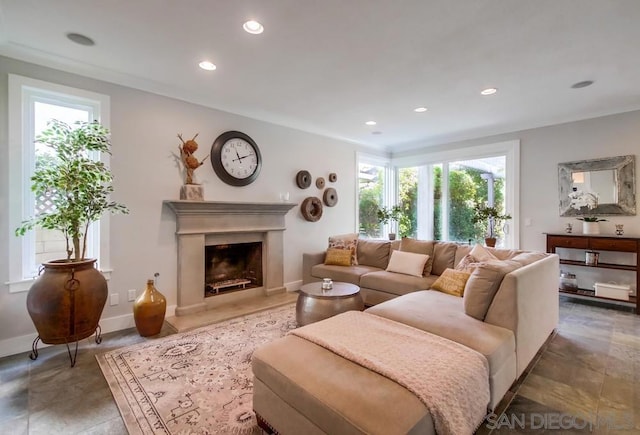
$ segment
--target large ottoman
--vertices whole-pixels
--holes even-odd
[[[435,434],[431,417],[426,407],[413,393],[391,380],[343,358],[317,345],[296,336],[289,335],[257,349],[253,355],[254,390],[253,405],[260,424],[268,425],[282,435],[293,434],[311,435],[316,434],[417,434],[426,435]]]

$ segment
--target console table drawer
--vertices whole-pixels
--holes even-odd
[[[611,238],[592,238],[590,241],[590,248],[596,250],[598,249],[605,250],[627,252],[637,252],[638,246],[637,241],[633,240],[623,240]]]
[[[553,236],[548,236],[548,245],[555,247],[571,248],[580,249],[589,249],[589,239],[585,238],[575,237]]]

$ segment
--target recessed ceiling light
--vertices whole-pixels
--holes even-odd
[[[480,92],[481,94],[486,96],[488,95],[492,95],[496,93],[498,89],[496,88],[488,88],[484,89]]]
[[[366,125],[373,126],[377,124],[376,121],[369,121],[365,122]]]
[[[264,30],[264,28],[262,24],[254,20],[249,20],[243,24],[243,29],[247,32],[251,34],[261,34]]]
[[[204,70],[211,71],[216,70],[216,65],[211,62],[207,61],[202,61],[198,64],[200,68]]]
[[[373,131],[372,134],[375,135],[381,135],[382,133],[382,131]]]
[[[427,111],[428,109],[425,107],[418,107],[414,109],[415,112],[422,113]]]
[[[77,33],[67,33],[66,36],[68,39],[75,43],[86,46],[91,46],[95,45],[95,42],[90,38],[84,35]]]
[[[593,84],[595,82],[591,80],[587,80],[585,81],[581,81],[576,83],[571,86],[571,88],[577,89],[587,87]]]

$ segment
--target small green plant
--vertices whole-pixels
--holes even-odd
[[[81,260],[85,258],[88,225],[99,219],[106,210],[112,213],[128,213],[128,209],[123,205],[109,200],[109,194],[113,192],[111,171],[101,162],[93,160],[89,154],[93,151],[110,153],[109,131],[96,121],[92,122],[75,122],[75,129],[63,122],[54,119],[49,122],[46,129],[36,138],[36,142],[47,145],[53,152],[53,156],[40,159],[31,178],[32,184],[31,189],[37,197],[45,196],[51,203],[50,211],[39,214],[23,222],[15,231],[16,236],[22,236],[28,231],[37,226],[62,231],[66,240],[67,259]]]
[[[511,215],[501,213],[498,208],[489,206],[483,203],[475,203],[473,221],[475,223],[482,224],[485,229],[489,228],[488,237],[491,238],[495,238],[495,228],[500,226],[503,221],[512,219]]]
[[[383,206],[378,208],[377,213],[377,217],[380,224],[387,224],[391,222],[398,222],[403,215],[402,209],[400,205],[396,205],[391,208]]]

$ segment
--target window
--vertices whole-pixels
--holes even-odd
[[[389,160],[380,157],[358,154],[358,223],[359,233],[361,237],[368,238],[381,238],[385,234],[392,231],[390,227],[384,228],[379,222],[377,216],[378,209],[382,206],[391,206],[391,202],[392,192],[391,188],[392,184]]]
[[[466,243],[482,242],[488,229],[473,221],[473,208],[476,203],[497,207],[501,212],[510,214],[514,219],[497,228],[498,246],[516,248],[518,243],[518,229],[517,222],[518,200],[515,194],[518,190],[519,141],[512,141],[496,144],[395,159],[393,163],[398,173],[398,198],[404,213],[400,223],[400,234],[425,239],[456,241]]]
[[[109,97],[102,95],[9,74],[9,142],[10,174],[10,223],[12,232],[24,220],[38,212],[46,211],[49,206],[45,198],[35,198],[30,188],[33,170],[41,159],[52,158],[46,146],[35,143],[35,138],[46,127],[48,120],[55,118],[69,124],[79,121],[88,121],[97,120],[108,127]],[[37,229],[22,237],[12,237],[10,241],[10,292],[26,291],[31,284],[31,278],[38,275],[38,264],[56,258],[66,258],[64,238],[57,231]],[[88,233],[88,255],[98,259],[99,268],[104,272],[109,272],[108,217],[104,216],[102,220],[93,224]],[[93,156],[108,165],[108,155],[97,155]]]

